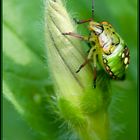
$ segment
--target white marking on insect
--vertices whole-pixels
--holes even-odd
[[[111,72],[109,72],[110,76],[112,76],[114,74]]]
[[[107,71],[110,69],[107,65],[106,68]]]
[[[122,58],[126,57],[125,56],[124,52],[123,54],[122,52]]]
[[[127,64],[128,62],[128,57],[125,57],[124,62],[124,64]]]

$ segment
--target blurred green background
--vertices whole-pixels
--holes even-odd
[[[130,64],[127,73],[125,81],[121,82],[116,82],[114,81],[110,84],[112,85],[113,97],[111,105],[109,109],[110,113],[110,116],[113,121],[111,125],[114,129],[112,133],[116,136],[116,139],[112,138],[111,140],[137,140],[138,130],[137,126],[138,120],[137,116],[138,114],[138,78],[138,72],[137,74],[138,66],[138,51],[137,34],[138,30],[137,25],[137,8],[138,8],[136,0],[119,0],[115,1],[109,0],[95,0],[95,20],[99,22],[102,21],[107,21],[111,23],[126,42],[130,50]],[[14,42],[8,42],[7,36],[8,30],[16,35],[28,48],[36,57],[39,61],[43,62],[42,69],[44,69],[42,77],[45,75],[48,76],[48,71],[45,65],[46,61],[44,57],[45,56],[44,33],[44,8],[45,4],[44,0],[3,0],[3,28],[7,28],[3,30],[4,38],[4,48],[14,49]],[[23,119],[16,110],[11,103],[4,99],[3,100],[3,140],[40,140],[47,139],[43,137],[45,136],[39,134],[33,130],[31,128]],[[91,17],[91,0],[66,0],[66,5],[72,16],[81,19],[86,19]],[[9,53],[4,54],[4,70],[8,71],[13,70],[13,72],[17,71],[22,73],[21,67],[16,67],[12,69],[15,65],[11,64],[7,55]],[[89,34],[85,24],[78,26],[78,31],[82,34]],[[33,80],[37,79],[30,73],[26,75]],[[8,48],[9,43],[13,43],[13,48]],[[118,128],[118,123],[122,129],[121,128],[121,132]],[[37,76],[40,72],[35,72]],[[120,132],[118,136],[117,135],[118,130]],[[8,73],[6,76],[8,77]],[[49,90],[49,88],[46,89]]]

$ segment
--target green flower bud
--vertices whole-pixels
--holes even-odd
[[[92,68],[88,63],[79,73],[75,73],[78,68],[84,61],[86,57],[84,54],[81,42],[75,38],[62,35],[62,33],[69,32],[76,32],[75,26],[74,26],[72,21],[63,4],[60,0],[47,0],[46,6],[45,30],[47,58],[53,82],[54,82],[55,95],[57,100],[56,103],[57,113],[59,117],[64,119],[65,122],[80,135],[82,139],[87,140],[108,140],[108,122],[107,111],[108,99],[110,96],[108,93],[107,83],[107,79],[105,83],[101,82],[104,80],[98,80],[98,85],[96,89],[93,88],[93,75]],[[104,86],[106,89],[104,92]]]

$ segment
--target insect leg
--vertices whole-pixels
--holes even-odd
[[[75,23],[80,24],[82,24],[88,22],[93,21],[94,15],[94,0],[92,0],[92,18],[84,20],[78,20],[75,18],[72,19],[75,21]]]
[[[91,48],[91,46],[89,42],[86,42],[86,44],[87,44],[89,48],[87,52],[88,54],[90,52]]]
[[[81,69],[82,68],[88,63],[91,58],[93,54],[93,52],[95,48],[94,47],[90,49],[88,56],[85,61],[82,65],[80,65],[79,69],[75,72],[78,73]]]
[[[66,32],[68,33],[62,33],[63,35],[67,35],[72,36],[78,38],[82,40],[88,41],[88,37],[85,37],[75,33],[71,32]]]
[[[89,61],[89,59],[86,59],[82,65],[80,65],[80,66],[76,72],[77,74]]]
[[[75,18],[72,19],[74,20],[76,24],[81,24],[92,21],[93,19],[92,18],[85,20],[78,20]]]
[[[96,62],[96,57],[97,55],[96,50],[96,46],[93,46],[90,50],[88,55],[88,59],[92,59],[90,58],[93,57],[94,68],[93,73],[93,85],[95,89],[96,87],[96,81],[97,75]]]
[[[96,87],[96,81],[97,75],[96,62],[96,56],[97,56],[95,52],[93,55],[94,68],[93,73],[93,85],[95,89]]]

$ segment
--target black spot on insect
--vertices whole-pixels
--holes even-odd
[[[115,46],[119,45],[120,42],[119,42],[115,44]]]
[[[95,50],[97,49],[93,49],[93,52],[97,51]]]
[[[104,52],[104,54],[109,55],[111,54],[109,49],[109,52]]]
[[[111,32],[114,34],[115,34],[115,32]]]
[[[108,27],[107,30],[109,29]]]

